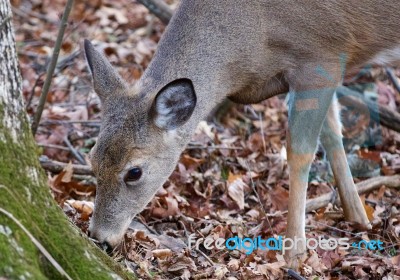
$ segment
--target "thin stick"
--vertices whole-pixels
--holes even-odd
[[[68,136],[67,135],[64,139],[64,143],[66,144],[70,151],[73,155],[82,165],[86,165],[87,164],[86,161],[80,153],[75,149],[71,143],[68,138]]]
[[[250,168],[247,161],[245,161],[247,169],[247,170],[249,173],[252,189],[256,196],[265,216],[269,227],[271,231],[271,233],[274,233],[274,231],[272,227],[268,216],[263,204],[257,191],[256,188],[251,172]]]
[[[385,69],[390,81],[391,81],[393,85],[397,91],[399,94],[400,92],[400,83],[398,78],[395,74],[392,68],[390,67],[386,67]]]
[[[69,280],[73,280],[72,279],[51,255],[40,243],[24,226],[21,222],[14,217],[11,213],[2,208],[0,208],[0,212],[12,220],[27,234],[30,239],[39,250],[53,266],[60,274]]]
[[[215,266],[215,264],[205,253],[200,250],[196,248],[195,247],[195,251],[199,253],[213,266]]]
[[[69,15],[72,8],[73,0],[68,0],[62,17],[61,22],[55,45],[50,64],[48,68],[46,77],[41,93],[37,110],[34,116],[32,124],[32,132],[34,136],[37,131],[41,117],[47,97],[50,86],[52,81],[52,77],[56,66],[62,43],[65,30],[67,25],[68,25],[67,20]]]
[[[37,87],[44,73],[40,73],[35,81],[35,82],[31,90],[29,98],[26,105],[26,110],[28,110],[32,102],[33,98],[35,94],[36,87]]]
[[[138,0],[138,2],[148,8],[150,12],[157,16],[164,24],[168,24],[173,14],[173,12],[166,3],[161,0]]]
[[[40,147],[46,148],[57,149],[65,151],[70,151],[70,149],[66,147],[58,145],[50,144],[40,143],[36,144]]]
[[[260,129],[261,136],[263,147],[264,153],[266,154],[267,152],[265,139],[264,134],[264,129],[263,124],[262,115],[263,114],[259,113]]]

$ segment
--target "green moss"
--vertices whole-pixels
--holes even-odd
[[[6,142],[0,140],[0,207],[9,212],[26,227],[33,236],[38,240],[69,275],[74,279],[115,279],[115,273],[125,280],[134,278],[118,264],[80,235],[79,230],[72,225],[52,198],[49,189],[46,185],[46,178],[39,165],[37,158],[37,149],[25,118],[22,114],[20,118],[23,124],[22,132],[18,136],[19,140],[16,144],[1,120],[0,124],[0,135],[4,135]],[[12,279],[61,279],[60,274],[47,261],[25,233],[8,217],[0,213],[0,276]],[[0,120],[4,117],[4,111],[0,101]],[[38,172],[38,180],[33,179],[32,172]]]

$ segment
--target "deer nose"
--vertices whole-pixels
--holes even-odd
[[[106,242],[103,238],[100,237],[101,235],[98,230],[93,229],[92,227],[89,227],[88,232],[88,236],[89,234],[90,238],[98,242],[96,242],[96,243],[101,245]]]
[[[96,233],[96,231],[90,230],[88,230],[88,233],[91,238],[98,241],[99,246],[105,251],[109,254],[113,251],[113,248],[110,243],[105,240],[104,241],[100,239]]]

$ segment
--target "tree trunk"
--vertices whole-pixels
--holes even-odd
[[[69,222],[60,208],[56,205],[46,184],[46,177],[40,167],[38,160],[38,151],[31,133],[27,116],[24,109],[21,93],[21,80],[18,65],[11,19],[11,8],[9,0],[0,0],[0,279],[129,279],[134,278],[118,264],[81,235],[78,229]],[[35,238],[50,254],[56,262],[47,261],[52,258],[44,255],[39,245],[34,243]],[[60,271],[64,270],[69,277],[60,275]],[[58,263],[62,268],[56,269]],[[14,218],[10,217],[7,213],[11,213]]]

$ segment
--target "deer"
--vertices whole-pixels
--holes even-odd
[[[289,174],[289,196],[286,237],[305,241],[305,210],[309,171],[319,143],[324,147],[334,175],[346,220],[367,229],[371,226],[353,180],[342,143],[342,127],[335,90],[342,82],[345,74],[366,64],[389,64],[400,59],[400,1],[383,1],[314,0],[298,2],[289,1],[257,0],[248,1],[240,0],[181,0],[157,47],[154,57],[140,79],[132,85],[124,81],[104,56],[86,39],[84,43],[86,58],[92,76],[93,86],[102,103],[102,121],[98,139],[90,154],[92,168],[98,182],[94,211],[89,228],[90,236],[112,249],[119,244],[132,219],[143,210],[170,175],[199,123],[219,104],[228,99],[241,104],[253,104],[279,94],[288,93],[287,159]],[[305,242],[299,242],[296,247],[285,252],[285,258],[291,267],[296,267],[304,260],[306,249]]]

